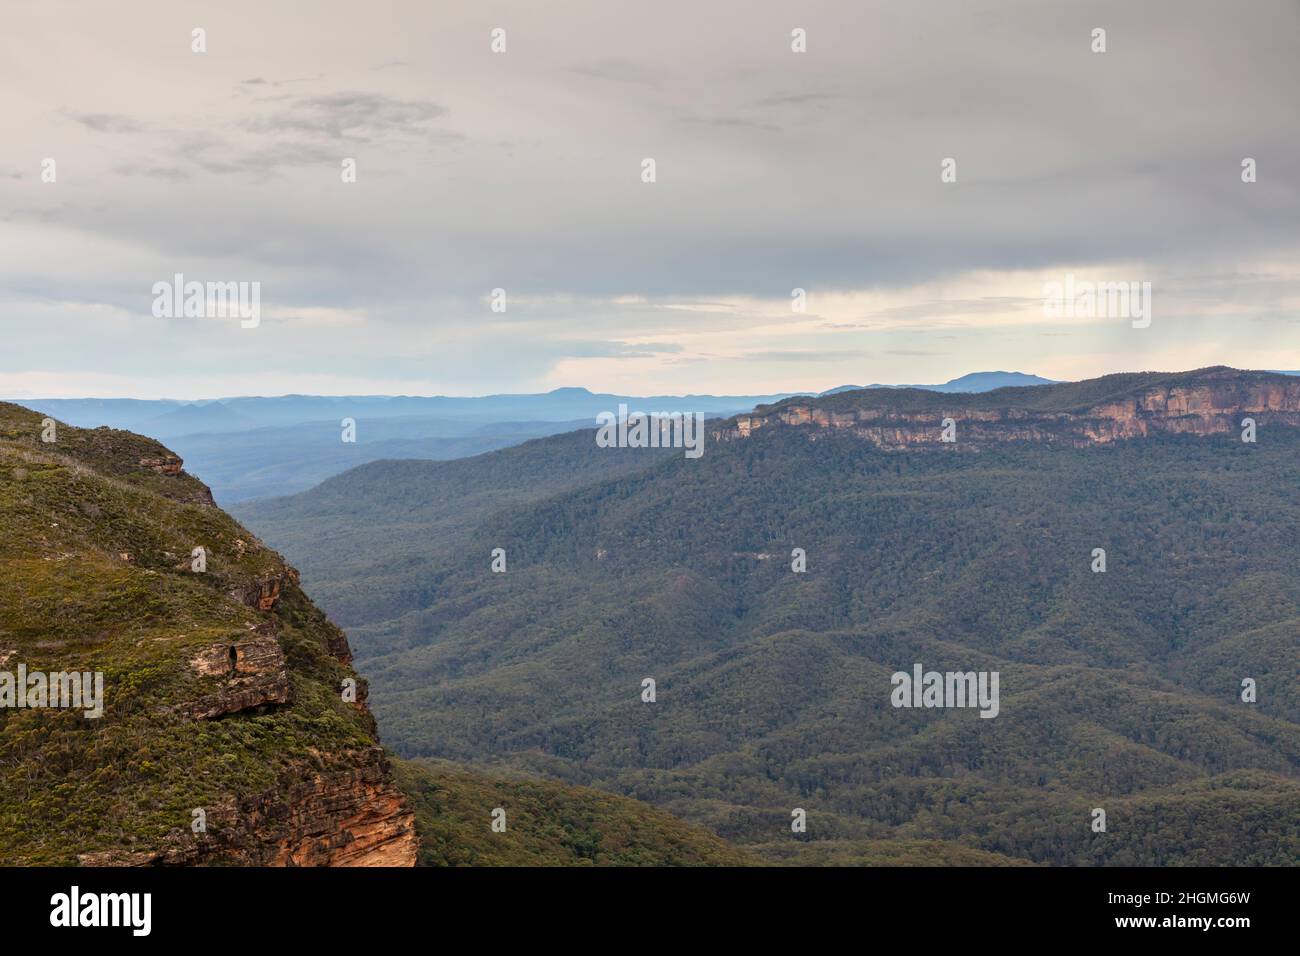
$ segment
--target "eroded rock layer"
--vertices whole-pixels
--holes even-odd
[[[839,394],[828,400],[792,400],[731,419],[711,434],[716,441],[745,440],[759,429],[784,426],[803,426],[847,432],[887,449],[943,444],[945,418],[955,425],[953,445],[968,449],[992,442],[1029,441],[1062,442],[1077,446],[1099,444],[1165,433],[1211,436],[1240,432],[1250,418],[1258,429],[1276,423],[1300,427],[1300,379],[1268,373],[1240,372],[1228,369],[1211,369],[1178,377],[1185,380],[1139,387],[1129,393],[1076,408],[1045,408],[1041,397],[1056,386],[1000,390],[1007,393],[1038,393],[1032,403],[1028,394],[1008,394],[1002,406],[992,405],[998,392],[978,396],[944,395],[940,401],[913,402],[914,393],[874,389]]]

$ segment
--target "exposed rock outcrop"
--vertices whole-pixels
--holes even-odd
[[[347,770],[325,771],[297,768],[285,773],[279,785],[263,793],[239,801],[206,808],[206,832],[174,831],[163,848],[143,852],[117,851],[81,854],[78,862],[87,866],[189,865],[215,863],[254,866],[414,866],[418,849],[414,815],[402,793],[391,781],[391,768],[381,748],[376,747],[352,754],[352,766]]]
[[[219,643],[208,648],[195,657],[191,663],[199,677],[216,678],[221,681],[219,689],[200,698],[183,710],[194,719],[211,719],[259,706],[290,703],[292,696],[284,655],[275,636],[258,635],[252,638]]]
[[[163,475],[176,476],[182,473],[183,459],[173,455],[168,456],[141,458],[139,464]]]
[[[785,403],[771,410],[735,417],[712,433],[718,442],[746,439],[759,429],[784,426],[804,426],[848,432],[887,449],[941,444],[944,418],[956,422],[956,449],[972,450],[981,444],[1016,441],[1058,442],[1078,446],[1106,443],[1161,433],[1219,435],[1241,431],[1244,418],[1252,418],[1260,428],[1277,423],[1300,427],[1300,380],[1276,375],[1216,369],[1199,373],[1199,382],[1138,388],[1128,395],[1072,410],[1042,410],[1009,402],[1003,407],[979,407],[986,402],[962,404],[962,396],[943,397],[942,403],[923,409],[889,401],[889,391],[864,389],[860,405],[853,408],[825,408],[812,403]],[[854,393],[843,393],[835,399],[841,405]]]
[[[229,591],[230,595],[249,607],[265,612],[272,611],[278,604],[284,587],[289,584],[298,585],[299,577],[297,570],[286,565],[280,571],[249,581],[241,582]]]

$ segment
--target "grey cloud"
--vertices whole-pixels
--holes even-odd
[[[658,71],[625,59],[609,58],[595,62],[572,67],[571,72],[580,76],[623,83],[627,83],[657,88],[663,83],[662,74]]]
[[[318,73],[311,75],[292,78],[284,80],[268,80],[259,76],[240,81],[240,86],[260,86],[279,87],[294,84],[312,82],[323,78],[323,74]]]
[[[66,203],[60,203],[46,207],[32,207],[26,206],[5,210],[0,208],[0,220],[15,222],[60,223],[71,214],[82,214],[86,212]]]
[[[754,121],[736,116],[714,116],[708,117],[688,116],[683,118],[683,122],[715,127],[718,128],[751,129],[766,132],[781,132],[780,127],[770,123]]]
[[[366,140],[371,137],[395,132],[406,133],[426,129],[429,124],[447,114],[447,107],[425,100],[403,100],[372,92],[342,92],[294,98],[287,108],[268,116],[253,117],[246,124],[246,128],[258,132],[280,133],[287,131],[319,135],[336,140]]]
[[[776,94],[769,95],[756,100],[754,105],[758,108],[767,109],[794,106],[801,106],[814,105],[821,107],[828,107],[840,99],[840,94],[812,91],[807,92]]]
[[[113,168],[115,173],[125,176],[138,176],[174,182],[183,181],[189,179],[191,174],[182,168],[170,166],[136,166],[129,164],[121,164]]]
[[[1298,243],[1300,157],[1288,99],[1276,91],[1300,85],[1300,69],[1266,12],[1225,13],[1213,4],[1154,2],[1139,16],[1122,4],[1100,9],[1143,55],[1089,58],[1073,10],[1013,3],[987,38],[959,3],[909,10],[867,57],[851,5],[827,3],[810,29],[814,52],[797,65],[758,51],[750,7],[725,1],[706,17],[746,28],[745,38],[665,66],[663,16],[649,13],[627,30],[628,56],[591,60],[608,35],[592,26],[554,38],[545,63],[461,51],[429,74],[393,40],[390,22],[356,22],[358,44],[411,65],[383,77],[393,88],[245,100],[199,143],[200,123],[159,137],[168,165],[219,177],[260,181],[302,167],[336,163],[350,144],[385,141],[383,160],[397,176],[365,176],[366,206],[348,208],[348,229],[381,246],[382,272],[352,275],[352,287],[387,301],[438,292],[471,296],[503,282],[534,281],[538,290],[602,298],[637,292],[653,297],[788,296],[790,288],[853,290],[904,286],[978,270],[1037,268],[1126,260],[1176,263],[1188,256],[1232,265],[1261,256],[1287,257]],[[247,228],[312,269],[334,264],[337,232],[287,197],[249,203],[232,186],[219,202],[240,204]],[[1187,38],[1215,35],[1227,18],[1244,39],[1227,42],[1221,56],[1241,63],[1215,77],[1184,73],[1177,97],[1163,80],[1200,47]],[[83,226],[129,242],[149,242],[171,229],[136,215],[83,220]],[[1226,142],[1258,154],[1265,177],[1245,188]],[[660,179],[652,188],[637,182],[635,163],[653,148]],[[474,117],[477,143],[441,124],[461,112]],[[653,105],[631,109],[626,88],[657,84]],[[958,157],[959,183],[938,185],[938,159]],[[251,91],[291,82],[257,74],[244,81]],[[286,56],[286,76],[302,76],[311,58]],[[1295,22],[1294,9],[1260,0],[1273,17]],[[572,105],[586,102],[602,121],[590,123]],[[1181,24],[1179,32],[1156,29],[1167,15]],[[986,53],[990,42],[1003,52],[995,67]],[[465,81],[436,87],[431,82],[451,75]],[[925,40],[923,58],[907,44]]]
[[[138,133],[145,130],[145,126],[129,117],[115,114],[93,113],[68,113],[69,118],[96,132],[120,134],[125,133]]]

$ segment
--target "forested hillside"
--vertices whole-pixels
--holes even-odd
[[[511,486],[447,517],[444,503],[411,491],[399,466],[370,465],[371,492],[331,511],[332,534],[316,543],[315,566],[358,622],[360,667],[374,681],[374,705],[387,739],[401,754],[466,760],[537,772],[646,799],[781,862],[970,862],[978,858],[1053,864],[1294,864],[1300,857],[1300,702],[1295,635],[1300,624],[1300,430],[1266,426],[1252,445],[1235,435],[1160,435],[1088,448],[1015,441],[960,455],[947,448],[887,452],[853,436],[808,426],[761,430],[746,440],[710,445],[698,461],[665,454],[619,476],[576,465],[632,460],[632,451],[592,448],[590,432],[531,443],[550,475],[568,453],[585,482],[548,493],[521,490],[508,451],[455,463],[467,487]],[[938,671],[999,671],[1002,701],[995,720],[968,709],[903,709],[890,706],[891,674],[920,664]],[[389,618],[347,581],[357,557],[398,563],[425,588]],[[397,499],[439,531],[437,546],[398,552],[382,543],[367,516]],[[295,520],[325,503],[314,491],[249,519],[293,554]],[[1083,382],[1039,405],[1109,400],[1151,380]],[[507,551],[507,573],[490,572],[491,549]],[[791,833],[793,809],[807,811],[807,833]],[[794,548],[806,552],[806,572],[792,571]],[[1241,700],[1244,679],[1256,682],[1257,701]],[[641,699],[644,679],[656,681],[656,701]],[[1106,810],[1106,832],[1090,827],[1097,808]],[[1106,571],[1094,572],[1097,548],[1106,551]]]
[[[595,446],[589,429],[532,441],[489,455],[454,461],[382,461],[352,469],[303,494],[234,505],[230,510],[243,520],[264,530],[296,557],[315,594],[330,609],[331,616],[349,629],[354,642],[365,643],[364,625],[427,606],[436,592],[436,570],[484,515],[509,504],[535,500],[592,482],[635,472],[670,453],[652,449],[624,449],[617,455]]]
[[[704,829],[690,825],[644,803],[611,794],[537,779],[508,778],[479,772],[441,761],[401,761],[395,761],[396,779],[412,804],[420,847],[417,866],[750,866],[763,863],[761,858],[734,847]],[[499,810],[503,830],[492,830],[493,812]]]

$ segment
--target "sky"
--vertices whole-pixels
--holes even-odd
[[[1094,2],[663,0],[640,4],[596,0],[437,2],[426,0],[134,0],[130,4],[5,0],[0,61],[0,397],[197,397],[257,394],[485,394],[580,386],[622,394],[769,393],[862,384],[939,382],[976,370],[1018,370],[1057,379],[1217,365],[1300,370],[1300,5],[1295,0]],[[1151,321],[1046,314],[1044,289],[1070,274],[1079,282],[1151,282]],[[155,316],[154,283],[186,281],[259,283],[260,323],[249,329],[230,316]],[[1254,159],[1255,182],[1243,182],[1244,159]],[[493,289],[505,290],[504,311],[493,311]]]

